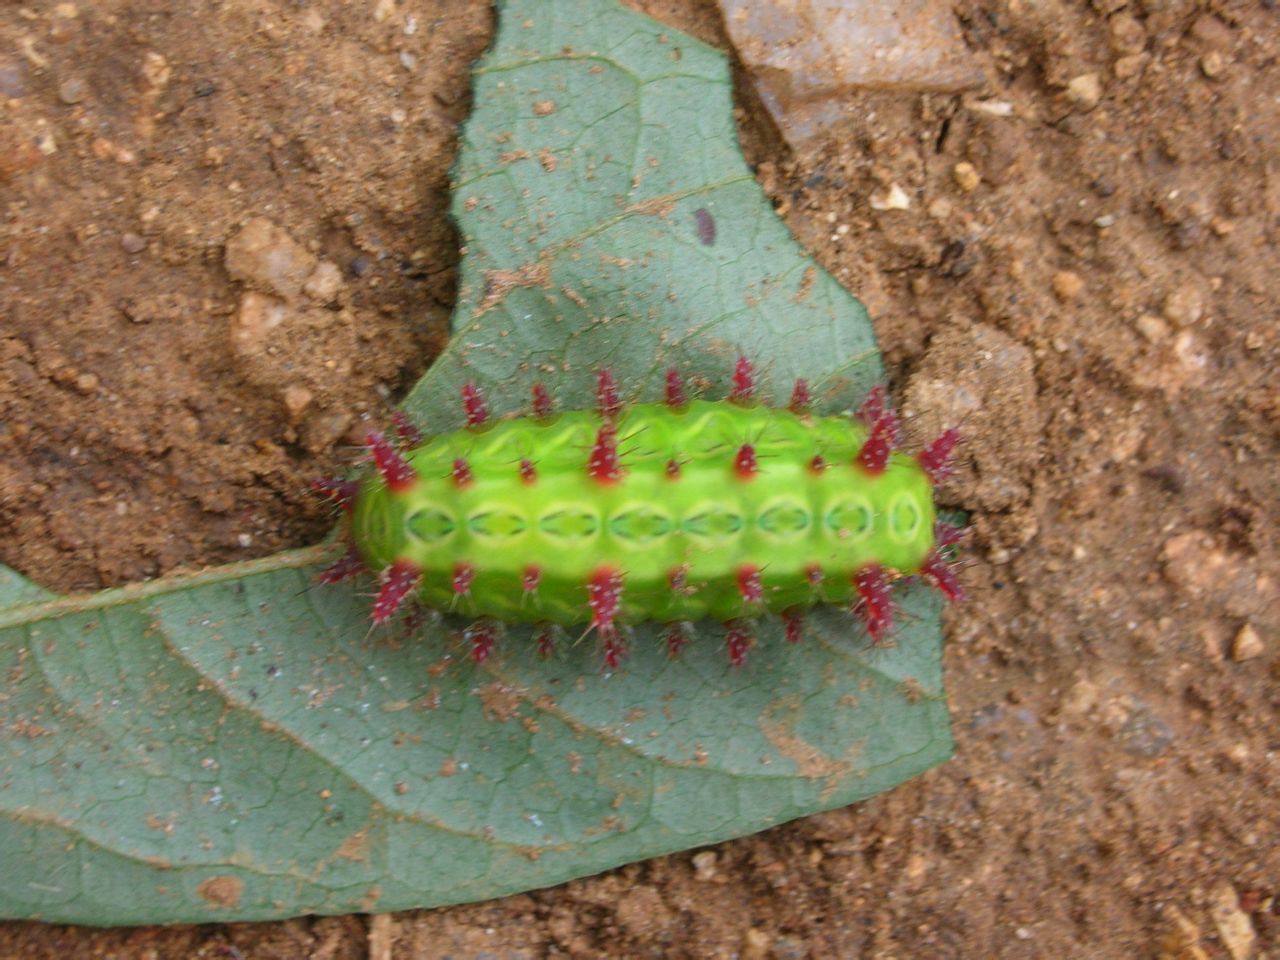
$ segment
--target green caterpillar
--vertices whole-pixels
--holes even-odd
[[[598,374],[599,409],[552,413],[546,392],[535,385],[533,415],[493,422],[476,387],[462,390],[468,426],[423,442],[412,425],[398,418],[399,445],[374,432],[367,440],[376,468],[359,482],[319,481],[316,486],[348,509],[349,554],[320,576],[333,583],[366,568],[380,577],[372,621],[385,625],[411,596],[427,608],[463,612],[483,619],[471,633],[474,659],[487,658],[497,634],[491,621],[587,626],[600,634],[607,666],[616,666],[624,650],[624,626],[649,619],[673,624],[667,640],[674,653],[687,633],[678,625],[705,618],[724,620],[730,660],[741,665],[752,642],[749,620],[767,613],[783,615],[790,641],[801,638],[800,612],[817,603],[848,604],[877,642],[894,626],[890,589],[895,578],[921,574],[955,601],[963,593],[942,551],[959,533],[936,521],[932,487],[945,475],[958,434],[950,429],[915,457],[895,451],[899,426],[881,387],[874,390],[855,418],[811,414],[807,384],[798,380],[788,409],[774,409],[755,403],[752,365],[741,358],[728,400],[687,400],[678,371],[667,373],[666,402],[621,406],[611,374]]]

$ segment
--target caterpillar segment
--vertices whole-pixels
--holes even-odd
[[[477,663],[490,656],[506,623],[535,623],[538,652],[549,657],[565,627],[596,635],[607,668],[617,667],[629,646],[629,626],[647,620],[663,622],[668,653],[678,655],[692,638],[691,622],[714,617],[723,623],[729,662],[741,666],[756,642],[754,621],[765,614],[781,616],[789,643],[801,641],[804,610],[821,603],[843,605],[860,621],[872,643],[884,643],[894,630],[893,585],[900,579],[918,576],[954,602],[965,596],[948,557],[961,532],[936,520],[933,485],[946,475],[960,435],[951,428],[914,456],[899,451],[899,423],[882,386],[875,387],[854,417],[813,414],[808,384],[798,380],[785,409],[757,403],[755,369],[744,357],[734,366],[728,400],[690,398],[679,370],[666,371],[663,403],[623,403],[610,372],[596,375],[596,409],[556,412],[544,387],[532,387],[532,416],[493,419],[476,384],[461,388],[465,428],[416,443],[411,423],[396,420],[397,444],[374,432],[366,441],[375,466],[358,481],[318,480],[314,489],[345,509],[351,551],[319,577],[335,583],[364,568],[379,578],[371,619],[386,625],[411,598],[427,609],[467,613],[477,619],[466,635]]]

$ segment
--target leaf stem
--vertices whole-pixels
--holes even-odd
[[[272,572],[318,565],[330,560],[344,547],[338,542],[325,542],[320,544],[279,553],[261,558],[191,571],[177,571],[156,579],[92,593],[59,596],[53,599],[21,604],[0,611],[0,629],[93,610],[108,608],[197,587],[237,580]]]

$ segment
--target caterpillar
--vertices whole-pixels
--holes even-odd
[[[623,405],[610,370],[596,373],[597,409],[554,412],[546,388],[535,383],[529,416],[493,419],[478,385],[461,388],[466,427],[425,440],[403,413],[394,416],[395,434],[370,432],[365,441],[374,466],[361,480],[321,479],[312,486],[345,509],[348,553],[318,576],[327,584],[370,570],[379,582],[370,618],[384,626],[407,604],[472,615],[471,656],[479,663],[490,655],[503,623],[542,623],[538,644],[545,655],[554,647],[552,627],[583,626],[600,637],[606,667],[617,667],[626,649],[627,626],[647,619],[667,623],[667,647],[673,656],[688,639],[690,622],[712,617],[723,622],[730,663],[741,666],[754,642],[753,620],[768,613],[782,617],[789,642],[801,640],[803,610],[819,603],[846,604],[874,643],[884,642],[894,628],[893,583],[906,577],[921,576],[954,602],[964,595],[946,554],[961,532],[936,519],[933,486],[946,477],[959,434],[953,427],[913,456],[898,450],[901,428],[883,387],[874,387],[854,417],[814,414],[808,384],[798,379],[785,409],[757,403],[752,363],[739,357],[726,400],[691,399],[678,369],[666,372],[664,402]]]

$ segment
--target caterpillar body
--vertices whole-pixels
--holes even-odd
[[[861,620],[874,643],[893,630],[892,582],[921,575],[955,601],[963,594],[944,552],[959,532],[936,521],[933,493],[959,437],[952,428],[915,456],[897,451],[899,425],[882,388],[875,388],[854,418],[813,414],[805,381],[797,381],[789,406],[778,410],[755,402],[753,367],[740,358],[727,400],[687,399],[679,372],[667,372],[665,403],[621,404],[610,372],[597,374],[598,409],[553,413],[546,390],[534,385],[532,415],[494,421],[474,384],[462,389],[467,427],[426,440],[404,418],[397,418],[397,440],[372,432],[366,440],[375,468],[358,481],[322,480],[314,485],[346,509],[349,552],[319,577],[329,583],[369,569],[380,581],[371,619],[384,625],[407,603],[479,617],[470,634],[474,659],[490,655],[500,622],[582,625],[600,635],[607,666],[617,666],[625,649],[626,625],[648,620],[669,623],[668,646],[675,654],[688,636],[687,622],[711,617],[726,623],[726,645],[732,663],[741,665],[753,641],[750,620],[765,614],[782,615],[791,642],[801,639],[801,612],[818,603],[844,604]],[[543,630],[539,643],[547,653],[550,634]]]

